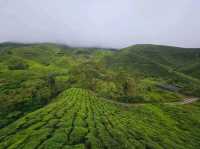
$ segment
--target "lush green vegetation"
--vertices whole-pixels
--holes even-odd
[[[36,111],[26,115],[22,118],[11,124],[7,127],[0,130],[0,148],[17,148],[53,148],[51,149],[60,148],[90,148],[94,149],[101,148],[120,148],[118,149],[127,148],[127,149],[134,148],[150,148],[154,149],[169,148],[188,148],[198,148],[200,144],[200,124],[200,110],[199,103],[189,106],[176,106],[178,107],[171,106],[147,105],[142,107],[137,107],[130,109],[125,109],[106,102],[107,101],[99,99],[91,92],[86,90],[73,88],[66,91],[59,95],[55,101],[47,106]]]
[[[200,104],[196,103],[191,105],[162,105],[166,102],[174,102],[183,100],[187,96],[200,96],[200,79],[199,75],[200,57],[200,49],[186,49],[166,46],[144,45],[138,45],[119,50],[94,48],[74,48],[62,45],[48,43],[40,44],[26,44],[4,43],[0,45],[0,148],[26,148],[94,148],[121,148],[155,149],[166,148],[192,148],[196,149],[200,146],[199,141],[200,127]],[[110,100],[119,102],[136,104],[136,106],[127,108],[105,101]],[[147,105],[137,106],[138,103],[147,103]]]
[[[105,58],[106,63],[109,68],[117,70],[117,71],[121,69],[125,70],[129,73],[134,73],[142,75],[146,78],[150,76],[158,78],[165,81],[165,83],[180,86],[182,93],[190,95],[194,95],[198,96],[200,95],[199,80],[199,71],[198,67],[200,62],[200,49],[189,49],[173,47],[164,46],[146,45],[136,45],[121,50],[118,52],[116,52],[112,55]]]

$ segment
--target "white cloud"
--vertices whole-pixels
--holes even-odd
[[[190,47],[200,46],[200,28],[199,30],[200,23],[199,19],[200,9],[199,10],[200,2],[197,0],[137,0],[69,0],[19,0],[0,0],[0,41],[10,41],[43,42],[47,41],[54,42],[62,42],[80,46],[94,46],[117,47],[124,47],[133,44],[142,43],[163,44]]]

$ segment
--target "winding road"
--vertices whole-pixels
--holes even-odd
[[[181,105],[190,104],[199,100],[200,100],[200,98],[194,97],[190,97],[192,98],[186,98],[181,101],[177,102],[165,103],[166,104],[177,105]]]
[[[200,100],[200,98],[196,97],[189,97],[187,98],[180,100],[182,101],[174,102],[170,102],[162,103],[160,104],[171,105],[181,105],[190,104],[195,102],[199,100]],[[130,103],[124,103],[111,100],[103,99],[105,101],[118,105],[126,107],[136,106],[140,106],[149,104],[153,104],[151,103],[134,103],[136,104]]]

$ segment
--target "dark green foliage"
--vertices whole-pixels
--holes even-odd
[[[18,63],[15,63],[11,65],[8,66],[8,69],[13,70],[21,70],[28,69],[28,65],[22,63],[16,62]]]
[[[7,65],[9,70],[23,70],[28,69],[29,66],[28,65],[23,59],[15,57],[12,57],[8,60]]]
[[[120,96],[118,100],[121,102],[128,103],[138,103],[145,102],[145,98],[142,96],[121,96],[121,98]]]

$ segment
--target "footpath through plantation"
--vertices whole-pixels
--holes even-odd
[[[187,127],[188,125],[193,126],[189,123],[199,124],[199,120],[195,119],[199,113],[197,112],[192,116],[189,115],[192,113],[183,114],[185,108],[179,107],[173,108],[173,106],[155,105],[144,105],[142,108],[140,107],[129,108],[121,107],[97,98],[92,92],[82,89],[72,88],[65,91],[57,97],[57,99],[47,106],[29,114],[0,130],[0,149],[48,149],[111,149],[153,149],[174,148],[179,149],[188,148],[198,148],[200,145],[199,126],[195,125],[191,130]],[[198,108],[194,105],[193,109]],[[180,118],[178,121],[176,117]],[[185,120],[183,124],[183,119]]]

